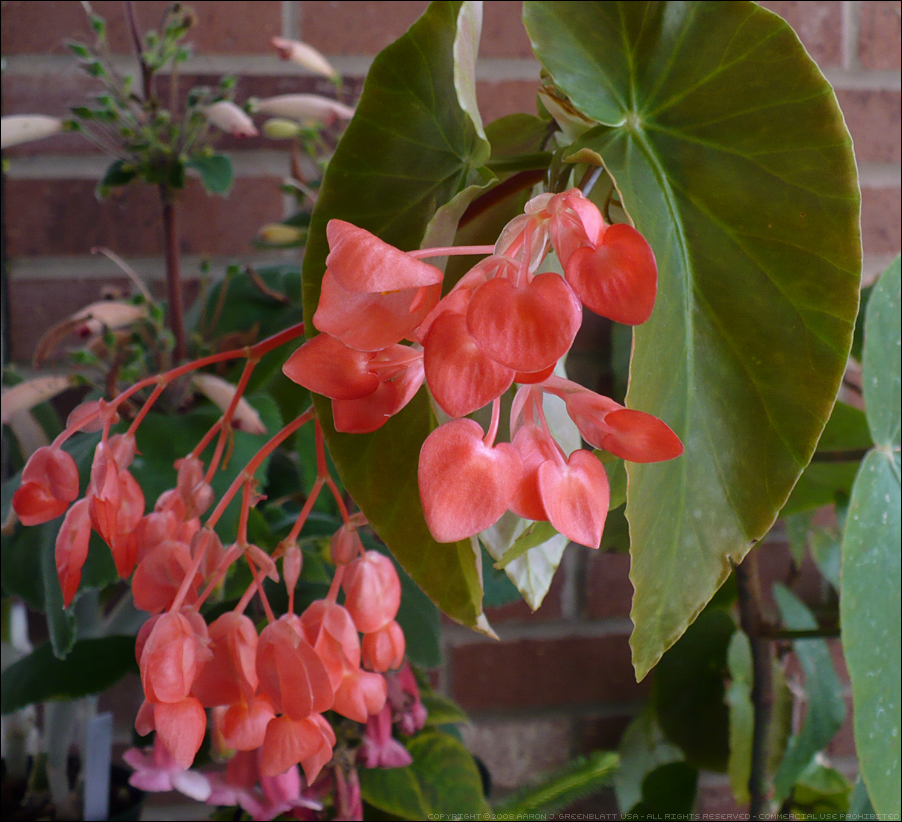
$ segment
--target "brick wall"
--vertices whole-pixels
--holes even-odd
[[[545,606],[533,617],[524,605],[508,606],[489,614],[502,640],[499,645],[450,624],[445,631],[446,664],[436,677],[443,688],[473,714],[466,740],[488,764],[500,788],[514,786],[584,750],[615,747],[624,727],[647,697],[648,685],[635,683],[628,660],[629,604],[628,557],[570,548]],[[13,151],[6,181],[5,210],[9,257],[9,330],[13,360],[28,360],[40,330],[98,296],[107,285],[125,285],[111,264],[90,256],[91,247],[104,244],[127,256],[140,272],[157,281],[162,277],[159,218],[153,198],[129,189],[99,204],[91,193],[105,162],[76,137],[64,136]],[[855,143],[863,193],[863,227],[866,282],[882,270],[900,248],[900,2],[811,2],[763,2],[790,22],[835,88]],[[406,29],[427,4],[423,2],[254,2],[192,2],[201,19],[194,41],[198,49],[184,71],[199,82],[230,72],[240,76],[239,99],[295,91],[329,92],[329,84],[277,61],[266,48],[273,34],[303,38],[317,47],[357,87],[373,55]],[[2,2],[3,112],[62,114],[90,85],[74,66],[61,42],[86,30],[78,2]],[[286,170],[285,156],[261,140],[223,143],[234,159],[238,179],[230,199],[208,198],[192,188],[185,204],[204,218],[187,221],[182,240],[188,273],[203,253],[218,259],[251,257],[249,241],[261,223],[280,217],[283,207],[278,185]],[[487,2],[477,90],[486,121],[517,111],[533,112],[538,67],[517,17],[518,2]],[[128,52],[117,2],[96,2],[93,6],[113,23],[111,37],[117,51]],[[706,777],[702,811],[722,810],[729,793],[722,779]],[[849,723],[834,744],[833,754],[852,767]],[[151,24],[165,3],[138,3],[142,19]],[[604,334],[589,329],[582,342],[583,359]],[[769,547],[769,564],[785,563],[785,546]],[[593,800],[592,810],[608,809],[609,797]]]

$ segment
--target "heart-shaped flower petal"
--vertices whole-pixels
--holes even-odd
[[[603,232],[601,244],[594,247],[581,247],[572,254],[565,265],[566,279],[584,305],[596,314],[624,324],[637,325],[646,321],[651,315],[657,290],[657,269],[653,251],[640,233],[627,224],[615,224]]]
[[[566,465],[562,465],[556,460],[547,460],[538,468],[538,486],[549,519],[554,527],[572,541],[594,548],[599,548],[609,505],[610,493],[608,480],[603,466],[593,454],[585,450],[578,450],[572,453]]]
[[[544,273],[536,276],[530,283],[517,287],[509,279],[497,278],[486,282],[474,292],[467,314],[468,330],[481,350],[496,362],[520,372],[536,372],[553,364],[568,351],[581,324],[582,316],[579,300],[564,280],[556,274]]]
[[[523,466],[523,476],[515,496],[510,506],[511,510],[519,516],[527,519],[539,521],[549,520],[539,489],[538,480],[538,469],[546,460],[553,460],[557,457],[555,445],[549,441],[540,425],[524,425],[517,431],[512,444],[520,456]]]
[[[420,452],[418,475],[420,495],[427,524],[432,535],[438,542],[453,542],[473,535],[494,524],[508,508],[519,486],[522,470],[520,457],[510,444],[503,443],[491,448],[483,442],[483,431],[475,421],[460,418],[440,426],[427,437]]]
[[[466,319],[463,315],[449,311],[440,315],[432,324],[424,344],[424,362],[426,381],[436,401],[443,410],[452,417],[465,416],[482,407],[504,393],[512,384],[515,372],[495,361],[481,351],[468,331]]]
[[[373,355],[349,347],[325,332],[309,340],[294,352],[283,366],[283,373],[294,382],[316,393],[334,399],[356,399],[368,396],[378,388],[379,378],[367,369]]]

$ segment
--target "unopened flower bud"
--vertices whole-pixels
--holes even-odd
[[[311,94],[289,94],[253,101],[253,111],[266,115],[294,120],[306,125],[321,124],[329,126],[337,119],[350,120],[354,113],[353,109],[333,99]]]
[[[261,241],[271,245],[288,245],[300,242],[303,237],[303,232],[295,227],[277,223],[270,223],[262,226],[258,231],[257,237]]]
[[[263,124],[262,129],[264,135],[269,138],[277,140],[297,138],[303,130],[299,124],[295,121],[283,118],[270,118]]]
[[[42,115],[13,115],[0,118],[0,148],[5,149],[12,146],[42,139],[53,135],[63,130],[63,121],[58,118]]]
[[[403,662],[406,643],[402,627],[393,620],[378,630],[364,635],[361,648],[363,665],[369,670],[380,673],[399,668]]]
[[[224,131],[228,132],[236,137],[256,136],[258,132],[249,116],[240,108],[232,102],[223,100],[215,103],[205,109],[205,115],[210,123]]]
[[[270,42],[277,50],[281,59],[295,63],[313,72],[330,78],[336,77],[337,73],[322,54],[311,46],[305,43],[280,37],[273,37]]]
[[[342,525],[331,538],[330,545],[330,553],[332,561],[336,566],[345,565],[350,563],[363,553],[363,545],[356,528],[349,525]]]
[[[235,385],[217,376],[204,373],[198,373],[193,376],[192,381],[195,387],[223,411],[227,410],[233,401],[237,389]],[[243,396],[236,405],[231,424],[238,430],[257,435],[266,434],[266,428],[257,412]]]

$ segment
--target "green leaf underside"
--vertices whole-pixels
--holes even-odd
[[[436,814],[451,814],[462,816],[478,814],[467,818],[489,818],[491,809],[483,798],[481,779],[474,760],[460,742],[447,734],[427,730],[406,742],[414,763],[404,768],[382,769],[359,769],[363,800],[376,807],[400,818],[413,820],[439,818]]]
[[[104,691],[129,672],[138,672],[134,656],[134,636],[114,636],[98,639],[79,640],[75,643],[65,660],[58,659],[48,642],[4,671],[2,694],[2,713],[5,714],[36,702],[57,699],[72,699]]]
[[[902,491],[900,487],[899,414],[900,267],[898,258],[876,285],[869,300],[865,330],[863,378],[868,421],[878,447],[867,453],[853,487],[842,548],[842,596],[840,600],[843,649],[849,671],[854,707],[854,735],[862,776],[875,810],[890,819],[900,816],[900,739],[902,735],[902,691],[900,687],[900,668],[902,617],[900,610],[902,560]]]
[[[792,643],[803,669],[808,700],[805,719],[798,733],[790,738],[783,760],[774,778],[775,800],[781,802],[787,797],[816,754],[826,746],[843,724],[846,711],[840,683],[833,665],[828,644],[823,640],[808,639]],[[817,621],[805,605],[793,594],[781,585],[774,585],[773,593],[785,628],[789,630],[817,630]]]
[[[539,59],[580,110],[602,123],[573,145],[598,151],[622,194],[628,212],[657,255],[660,285],[653,318],[636,330],[627,405],[661,417],[683,439],[686,455],[665,464],[628,465],[634,595],[632,648],[637,676],[640,680],[692,622],[729,573],[729,558],[739,561],[771,525],[812,452],[830,412],[848,352],[857,309],[860,256],[856,175],[850,141],[831,89],[785,22],[752,3],[526,2],[525,21]]]
[[[231,160],[226,155],[215,155],[208,157],[200,157],[190,160],[186,165],[199,173],[203,185],[207,192],[213,194],[226,195],[230,191],[233,181],[233,170]]]
[[[480,136],[481,128],[462,107],[455,90],[454,48],[459,23],[472,38],[474,8],[461,15],[462,2],[433,3],[411,30],[377,56],[369,72],[356,113],[329,165],[311,222],[304,264],[304,308],[310,336],[328,252],[325,230],[329,219],[342,218],[405,250],[418,248],[436,211],[469,186],[485,183],[485,174],[477,172],[489,156],[489,146]],[[480,622],[482,593],[477,555],[468,541],[438,545],[428,532],[420,505],[417,480],[418,450],[435,423],[423,390],[406,408],[371,435],[344,435],[334,431],[329,400],[314,398],[328,445],[346,487],[381,538],[413,579],[444,612],[459,622],[473,626]],[[473,83],[473,77],[461,76],[459,83]]]

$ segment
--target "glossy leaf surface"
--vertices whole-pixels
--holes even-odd
[[[661,417],[683,439],[686,455],[665,464],[628,465],[633,564],[633,655],[637,676],[641,679],[690,624],[729,574],[729,558],[739,563],[753,542],[768,530],[811,454],[829,414],[847,357],[857,308],[859,274],[858,193],[851,144],[832,90],[784,21],[753,3],[526,2],[525,21],[537,56],[580,111],[601,123],[572,146],[597,151],[615,181],[631,219],[653,247],[659,270],[658,296],[652,319],[636,329],[627,405]]]
[[[329,164],[312,219],[304,266],[304,307],[308,324],[316,308],[328,250],[325,231],[329,219],[341,218],[368,230],[404,251],[419,247],[428,229],[437,238],[443,227],[431,223],[436,212],[469,188],[472,196],[487,177],[479,171],[490,151],[472,105],[472,61],[467,55],[476,49],[481,11],[477,3],[434,3],[408,33],[382,52],[372,64],[355,116]],[[469,541],[440,545],[431,538],[421,511],[417,483],[418,450],[435,423],[423,391],[399,414],[372,435],[340,435],[333,430],[329,401],[319,398],[316,403],[330,451],[346,487],[379,535],[414,580],[446,614],[467,625],[483,624],[478,558]],[[458,198],[453,207],[462,211],[466,204]]]

